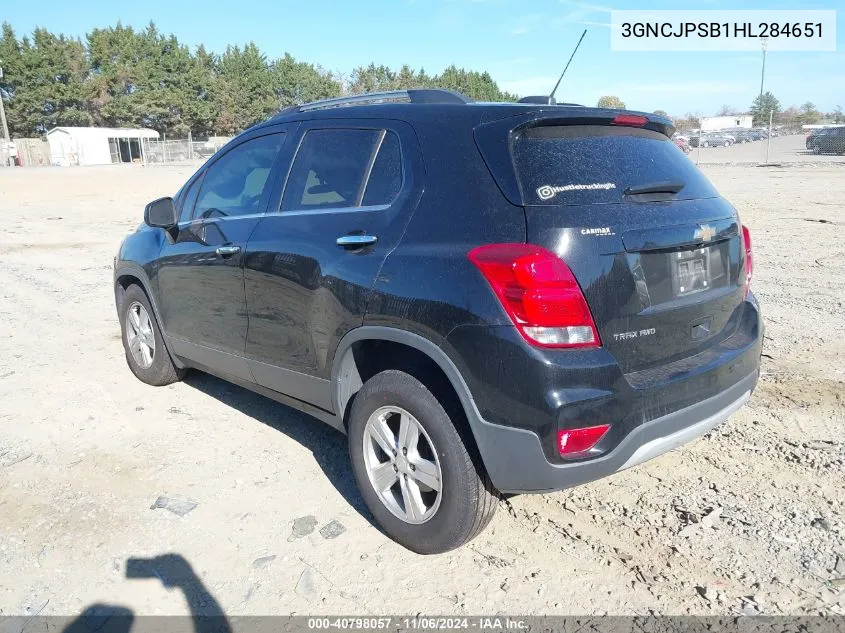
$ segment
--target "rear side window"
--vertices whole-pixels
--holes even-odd
[[[399,193],[402,185],[403,178],[401,154],[398,136],[392,132],[386,131],[377,154],[365,191],[362,201],[363,206],[387,205],[391,203]]]
[[[309,130],[303,138],[290,171],[281,206],[282,211],[328,208],[337,209],[388,204],[398,195],[402,182],[401,155],[397,136],[389,130],[355,129]]]
[[[606,126],[547,126],[531,128],[515,133],[511,140],[511,152],[525,205],[571,205],[621,203],[626,189],[664,183],[683,183],[683,188],[673,197],[680,199],[715,197],[718,193],[696,167],[670,139],[660,133],[634,128]]]

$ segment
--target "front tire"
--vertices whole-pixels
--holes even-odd
[[[352,467],[359,490],[369,509],[387,534],[406,548],[421,554],[436,554],[458,548],[474,538],[487,526],[495,513],[498,497],[482,465],[460,410],[442,402],[417,378],[399,370],[386,370],[370,378],[356,395],[350,414],[348,436]]]
[[[181,380],[185,372],[175,366],[164,344],[163,337],[148,298],[143,290],[136,284],[128,287],[124,293],[120,309],[120,317],[122,337],[127,363],[135,376],[147,384],[155,386],[164,386]]]

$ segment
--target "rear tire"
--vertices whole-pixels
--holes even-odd
[[[137,285],[132,284],[125,290],[120,308],[120,318],[122,337],[127,363],[134,375],[144,383],[155,386],[164,386],[181,380],[185,372],[175,366],[164,344],[164,340],[149,301],[144,291]]]
[[[366,504],[386,533],[398,543],[419,554],[437,554],[457,548],[473,539],[489,524],[497,507],[498,495],[487,476],[460,410],[448,412],[443,405],[421,381],[402,371],[386,370],[369,379],[356,396],[350,413],[348,435],[351,462],[357,485]],[[417,431],[402,433],[403,423],[408,430],[417,424]]]

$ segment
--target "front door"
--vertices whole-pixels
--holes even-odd
[[[398,242],[421,193],[421,156],[411,127],[395,121],[321,121],[303,125],[284,191],[276,193],[271,207],[248,242],[245,264],[245,288],[250,321],[246,352],[256,383],[331,411],[328,361],[344,333],[362,324],[371,287],[385,257]]]
[[[213,370],[245,380],[253,380],[243,357],[248,323],[243,284],[243,258],[248,238],[264,213],[272,186],[275,162],[284,139],[283,132],[266,133],[246,139],[214,159],[187,192],[179,224],[175,233],[162,247],[157,278],[164,328],[174,353]]]

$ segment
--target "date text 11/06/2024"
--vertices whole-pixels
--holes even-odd
[[[528,625],[524,620],[516,618],[491,616],[477,617],[438,617],[415,616],[411,617],[336,617],[308,618],[308,628],[312,630],[384,630],[397,626],[409,630],[425,631],[430,630],[479,630],[484,631],[502,630],[523,631],[528,629]]]

